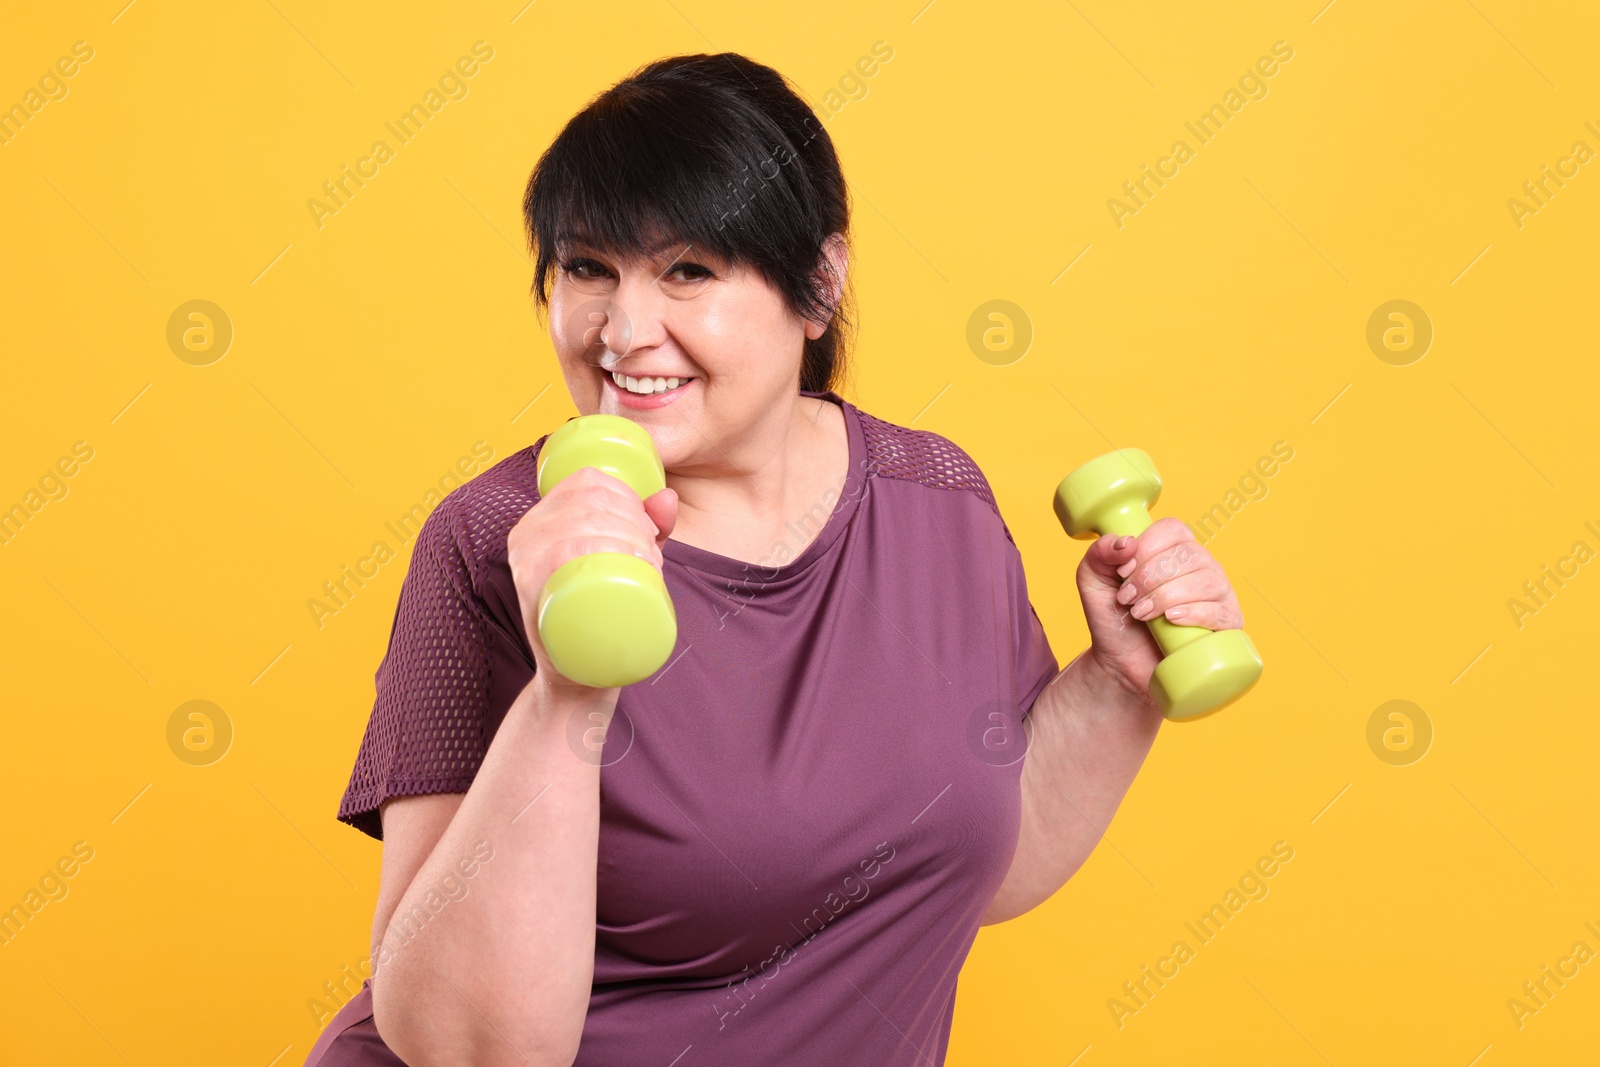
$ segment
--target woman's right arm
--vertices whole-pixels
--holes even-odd
[[[467,793],[405,797],[389,802],[384,812],[383,880],[375,922],[373,1001],[375,1022],[387,1046],[413,1067],[440,1065],[569,1065],[575,1058],[590,995],[593,971],[599,802],[599,762],[579,758],[568,743],[569,724],[597,715],[606,723],[615,707],[618,689],[562,694],[543,683],[537,674],[508,710]],[[426,856],[408,879],[406,870]]]
[[[576,1057],[592,986],[595,942],[600,763],[574,738],[604,736],[621,690],[585,688],[555,671],[538,636],[535,608],[548,576],[571,558],[596,552],[630,552],[662,567],[661,547],[676,521],[676,495],[668,488],[643,503],[624,483],[589,467],[567,476],[522,517],[507,538],[508,560],[535,663],[534,675],[506,712],[466,793],[395,798],[383,805],[383,876],[374,920],[373,1020],[387,1046],[413,1067],[568,1067]]]

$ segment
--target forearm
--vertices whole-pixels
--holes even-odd
[[[570,726],[593,712],[602,727],[615,708],[615,690],[605,691],[585,705],[572,696],[557,696],[535,681],[523,690],[507,713],[451,822],[401,898],[375,951],[373,990],[375,1021],[386,1042],[410,1064],[569,1064],[575,1053],[592,986],[599,814],[599,761],[581,759],[568,742]],[[463,877],[462,859],[481,858],[486,849],[492,857],[469,878]],[[465,886],[450,897],[440,888]]]
[[[1053,895],[1087,859],[1101,837],[1147,756],[1163,718],[1148,695],[1137,694],[1103,670],[1091,651],[1084,651],[1046,686],[1030,711],[1031,730],[1022,773],[1022,822],[1012,867],[982,921],[997,923],[1024,913]]]

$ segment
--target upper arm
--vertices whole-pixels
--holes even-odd
[[[375,910],[371,942],[374,965],[380,956],[379,947],[391,918],[410,884],[445,832],[465,797],[463,793],[431,793],[396,797],[384,801],[380,808],[383,836],[380,885]]]

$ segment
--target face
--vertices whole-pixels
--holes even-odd
[[[666,467],[676,470],[729,467],[740,442],[759,441],[793,411],[805,338],[820,336],[824,329],[789,310],[781,294],[753,269],[732,264],[680,242],[649,255],[622,259],[578,243],[561,248],[550,303],[550,329],[567,387],[580,414],[620,414],[648,429]]]

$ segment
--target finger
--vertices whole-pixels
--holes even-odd
[[[1126,559],[1118,568],[1118,575],[1125,578],[1132,573],[1138,563],[1148,559],[1178,544],[1195,540],[1191,529],[1180,520],[1168,516],[1155,521],[1137,536],[1132,559]]]
[[[1208,570],[1192,572],[1169,580],[1158,587],[1140,594],[1129,606],[1130,613],[1135,619],[1146,620],[1162,614],[1170,607],[1207,600],[1221,600],[1227,593],[1226,583],[1214,572]]]
[[[1173,605],[1162,614],[1172,623],[1187,626],[1196,626],[1211,630],[1243,629],[1243,621],[1237,609],[1226,604],[1212,600]]]
[[[550,491],[550,496],[564,489],[571,491],[581,488],[603,487],[625,498],[639,499],[638,495],[627,481],[598,467],[583,467],[575,470],[558,482]]]
[[[663,488],[649,498],[658,501],[653,507],[646,504],[626,481],[597,468],[581,468],[573,474],[584,476],[578,487],[603,488],[612,493],[621,513],[638,523],[642,532],[658,546],[667,539],[676,520],[677,506],[677,492]],[[670,506],[664,503],[670,499]]]
[[[678,498],[676,492],[669,488],[664,488],[643,501],[644,509],[656,528],[656,541],[659,546],[667,540],[675,526],[678,508]]]
[[[1180,576],[1164,583],[1158,588],[1137,599],[1130,608],[1130,613],[1135,619],[1146,620],[1165,614],[1168,610],[1180,606],[1188,607],[1203,602],[1214,602],[1228,607],[1232,599],[1232,592],[1226,580],[1217,570],[1209,568]]]
[[[1150,558],[1180,543],[1197,543],[1192,530],[1181,520],[1168,516],[1156,520],[1138,536],[1138,557],[1142,560]]]
[[[653,543],[642,543],[637,539],[622,533],[606,531],[586,531],[571,538],[558,543],[556,547],[556,557],[563,565],[573,559],[597,553],[616,553],[634,556],[657,566],[661,566],[661,553]]]
[[[1132,559],[1137,543],[1136,538],[1128,535],[1119,536],[1103,535],[1091,543],[1085,557],[1085,562],[1094,574],[1101,578],[1108,585],[1113,587],[1119,584],[1118,569]]]
[[[563,496],[558,505],[564,510],[551,516],[551,529],[557,544],[569,544],[576,540],[600,538],[627,545],[627,551],[651,562],[661,563],[662,555],[653,521],[649,518],[637,496],[621,498],[591,489],[577,489]],[[619,551],[612,549],[590,549],[590,551]]]
[[[1217,565],[1206,550],[1192,541],[1180,542],[1141,560],[1124,575],[1125,582],[1118,592],[1118,602],[1126,604],[1133,603],[1138,597],[1145,596],[1165,583],[1182,575]]]
[[[577,472],[557,485],[551,492],[550,497],[555,499],[560,493],[561,507],[576,506],[588,514],[613,516],[633,525],[643,537],[652,542],[656,541],[658,530],[636,493],[625,483],[601,472],[595,472],[596,477],[592,479],[580,477],[583,472]]]

